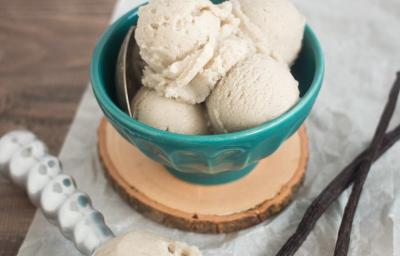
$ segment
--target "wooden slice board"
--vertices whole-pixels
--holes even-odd
[[[280,149],[271,156],[261,161],[252,172],[239,180],[224,185],[207,186],[188,183],[181,180],[172,175],[161,165],[149,159],[119,135],[109,122],[102,120],[98,131],[99,155],[107,176],[114,187],[125,200],[140,213],[157,222],[180,229],[203,233],[226,233],[248,228],[261,222],[284,209],[293,197],[295,192],[304,179],[308,158],[308,143],[306,131],[303,127],[282,145]]]

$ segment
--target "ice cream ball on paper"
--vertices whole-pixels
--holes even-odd
[[[108,242],[103,246],[98,249],[94,256],[147,256],[145,255],[154,256],[200,256],[202,255],[198,248],[186,244],[182,242],[169,241],[148,232],[142,231],[134,231],[116,238]]]
[[[281,115],[290,109],[299,100],[299,94],[298,83],[291,74],[287,65],[263,54],[256,54],[235,66],[227,76],[219,82],[207,100],[206,104],[210,122],[215,132],[222,133],[233,132],[255,127]]]

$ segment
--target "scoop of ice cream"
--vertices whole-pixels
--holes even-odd
[[[170,87],[166,88],[166,95],[191,104],[201,103],[204,102],[214,88],[217,82],[229,72],[233,66],[243,60],[248,56],[255,53],[255,48],[252,42],[236,35],[232,35],[220,41],[213,58],[209,62],[203,69],[187,86],[179,87]]]
[[[209,0],[152,0],[147,4],[139,9],[139,18],[135,35],[136,40],[140,48],[141,56],[154,72],[160,72],[178,60],[182,60],[187,56],[196,50],[201,48],[209,42],[210,38],[216,38],[220,27],[220,19],[212,12],[213,6]]]
[[[140,9],[138,22],[135,37],[140,49],[140,53],[147,66],[144,71],[142,82],[144,86],[152,88],[168,97],[174,97],[173,93],[166,93],[164,88],[171,87],[179,87],[186,86],[203,68],[210,60],[213,56],[220,37],[232,33],[238,28],[239,20],[232,15],[232,5],[228,1],[220,5],[213,5],[209,0],[152,0],[146,5]]]
[[[94,255],[97,256],[184,256],[201,256],[201,252],[195,247],[189,246],[185,243],[179,242],[168,241],[150,233],[144,232],[140,232],[136,231],[127,234],[123,236],[118,237],[112,240],[107,243],[97,251]]]
[[[172,99],[166,98],[159,95],[153,90],[143,87],[142,87],[132,101],[132,111],[134,116],[137,120],[155,128],[156,128],[174,133],[199,135],[208,133],[207,120],[205,116],[205,111],[202,105],[197,104],[195,105],[179,102]]]
[[[298,83],[291,74],[287,65],[263,54],[256,54],[235,66],[226,77],[219,82],[207,100],[206,104],[209,117],[211,124],[216,132],[232,132],[254,127],[279,116],[291,108],[298,100],[299,96]]]
[[[305,25],[305,18],[291,2],[287,0],[231,0],[235,15],[241,19],[241,28],[245,34],[252,38],[262,52],[266,53],[270,52],[272,56],[289,64],[292,64],[296,58],[301,48]]]
[[[189,54],[183,60],[177,61],[161,72],[155,72],[148,66],[146,66],[143,72],[142,83],[145,87],[151,88],[169,98],[179,98],[186,102],[191,102],[196,100],[187,97],[189,96],[185,95],[185,88],[190,82],[202,69],[212,57],[216,46],[216,40],[212,38],[209,43]]]

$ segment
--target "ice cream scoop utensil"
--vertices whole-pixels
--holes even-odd
[[[65,237],[73,242],[79,251],[86,255],[90,255],[102,244],[106,241],[114,237],[111,230],[105,223],[102,214],[94,208],[88,195],[78,190],[72,177],[66,174],[64,174],[60,163],[56,157],[49,155],[46,145],[33,134],[28,131],[13,131],[0,138],[0,171],[4,176],[9,177],[13,182],[21,187],[25,188],[33,204],[41,209],[46,218],[52,223],[58,226],[60,230]]]
[[[73,177],[63,173],[62,166],[58,158],[49,155],[46,145],[30,131],[12,131],[0,138],[0,173],[9,178],[16,184],[25,188],[33,204],[42,210],[45,217],[52,223],[58,226],[63,235],[74,243],[77,249],[85,255],[92,255],[123,256],[126,252],[120,248],[128,245],[132,247],[131,251],[137,256],[150,255],[183,255],[182,252],[189,256],[197,256],[201,255],[197,248],[189,246],[183,243],[172,241],[141,231],[137,231],[127,235],[116,238],[111,230],[105,223],[103,215],[92,206],[91,200],[87,194],[78,190]]]

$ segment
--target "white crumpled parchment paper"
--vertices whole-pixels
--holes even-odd
[[[184,241],[197,246],[208,256],[247,255],[274,255],[295,229],[306,208],[327,183],[366,146],[371,138],[397,70],[400,70],[400,0],[295,0],[297,5],[307,17],[309,23],[320,38],[326,57],[326,77],[322,92],[312,113],[307,122],[310,139],[311,155],[306,181],[292,204],[278,216],[245,231],[226,235],[203,235],[188,233],[163,227],[143,217],[125,204],[107,183],[100,167],[96,151],[96,130],[102,114],[95,101],[90,88],[85,94],[66,140],[60,156],[66,172],[76,177],[79,188],[91,194],[95,206],[103,212],[107,222],[117,234],[136,229],[146,229],[167,237]],[[400,144],[397,145],[374,166],[365,187],[355,220],[350,251],[350,255],[400,256]],[[65,256],[80,255],[71,243],[65,240],[56,228],[48,223],[38,211],[18,256],[51,255]],[[332,255],[338,228],[349,191],[346,191],[318,222],[314,230],[296,255]],[[115,10],[114,19],[121,15],[141,1],[131,0],[120,0]],[[396,110],[394,124],[400,123],[400,109]]]

